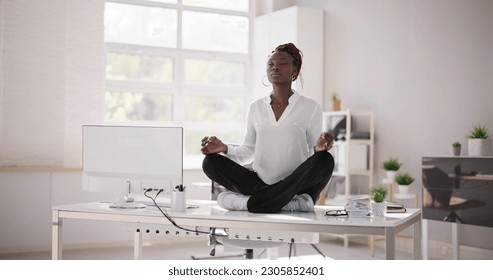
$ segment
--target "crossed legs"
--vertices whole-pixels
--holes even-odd
[[[268,213],[278,212],[296,195],[307,194],[312,198],[313,202],[317,201],[321,192],[328,182],[332,174],[334,167],[334,160],[331,154],[325,151],[321,151],[314,154],[304,162],[290,175],[284,179],[276,183],[269,185],[262,181],[255,172],[244,167],[224,156],[217,154],[210,154],[205,157],[203,163],[203,169],[205,173],[210,179],[215,181],[231,191],[250,196],[247,205],[249,212]]]

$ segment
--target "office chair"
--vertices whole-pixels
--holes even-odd
[[[304,233],[300,232],[292,233],[285,233],[269,231],[231,229],[227,232],[223,229],[211,228],[208,244],[214,247],[210,252],[210,256],[201,256],[203,257],[192,256],[191,258],[195,260],[204,259],[242,257],[245,259],[254,259],[254,250],[262,249],[257,257],[260,258],[267,250],[275,250],[285,246],[289,246],[289,250],[288,259],[294,254],[296,257],[296,243],[305,243],[310,244],[325,260],[325,256],[314,243],[319,243],[319,233]],[[227,246],[237,248],[244,249],[244,253],[240,254],[224,255],[216,256],[216,245]],[[211,199],[216,201],[218,195],[222,192],[228,190],[216,182],[211,181]]]
[[[459,197],[453,196],[454,181],[444,171],[434,166],[432,167],[423,167],[422,171],[423,173],[422,178],[425,189],[423,193],[423,206],[426,208],[431,208],[446,211],[448,212],[447,216],[443,219],[444,221],[465,223],[463,219],[457,214],[457,211],[475,208],[484,207],[485,203],[481,201],[473,199],[466,199]]]
[[[238,258],[249,259],[254,259],[254,250],[258,249],[262,249],[261,253],[258,254],[258,259],[265,252],[270,249],[276,249],[288,245],[288,244],[284,242],[266,241],[248,240],[238,239],[230,239],[229,234],[223,229],[211,228],[208,245],[213,246],[213,248],[208,256],[203,256],[199,257],[195,256],[190,257],[195,260],[214,259]],[[242,254],[216,255],[216,246],[226,246],[243,249],[244,251]]]

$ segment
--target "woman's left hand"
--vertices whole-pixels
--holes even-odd
[[[317,140],[317,142],[315,148],[315,152],[322,151],[327,151],[331,149],[333,145],[334,139],[334,138],[331,134],[327,132],[323,132]]]

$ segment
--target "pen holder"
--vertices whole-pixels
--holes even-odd
[[[184,191],[173,191],[171,195],[171,211],[174,212],[185,212],[186,210],[186,192]]]

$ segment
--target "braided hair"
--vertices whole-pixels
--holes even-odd
[[[298,76],[301,75],[301,70],[303,55],[302,51],[297,48],[293,43],[285,43],[287,44],[282,44],[276,47],[272,52],[272,53],[277,52],[284,52],[288,54],[292,57],[293,61],[293,65],[297,70],[297,75],[293,77],[293,81],[297,80]],[[301,81],[302,83],[302,77],[300,77]]]

